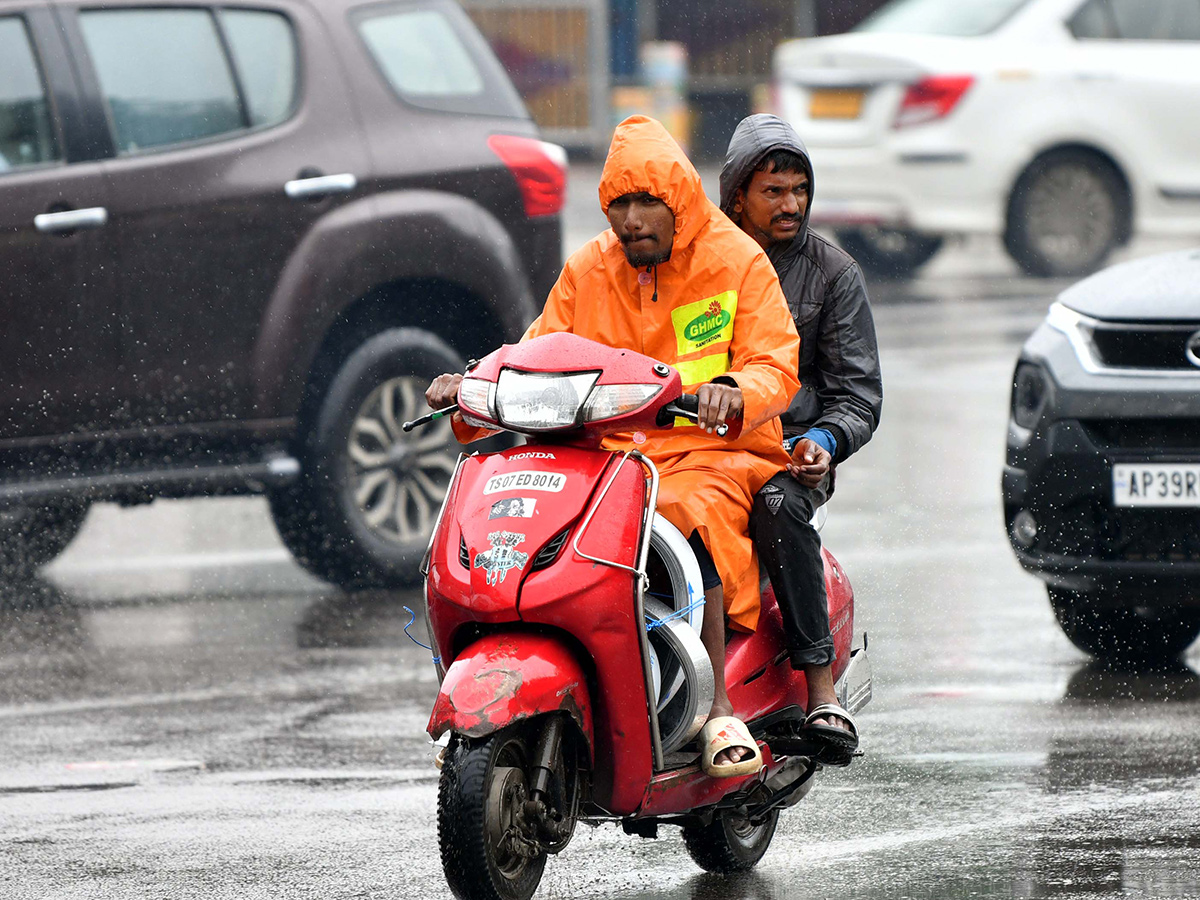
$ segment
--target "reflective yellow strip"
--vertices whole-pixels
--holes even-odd
[[[677,354],[681,356],[731,340],[733,333],[733,324],[737,309],[738,295],[736,291],[727,291],[720,294],[693,302],[672,310],[671,317],[677,340]]]
[[[727,350],[695,360],[675,363],[675,367],[679,372],[684,385],[696,385],[706,383],[716,377],[729,371],[729,358]]]

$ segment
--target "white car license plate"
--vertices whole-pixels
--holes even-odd
[[[817,89],[810,94],[809,113],[811,119],[844,119],[849,120],[858,119],[862,112],[864,98],[866,93],[864,89]]]
[[[1200,507],[1200,463],[1188,464],[1115,464],[1113,468],[1113,505],[1120,507],[1142,506],[1153,507]]]

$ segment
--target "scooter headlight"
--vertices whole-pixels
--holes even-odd
[[[496,409],[499,421],[509,427],[534,431],[551,430],[572,427],[580,422],[582,408],[599,376],[599,372],[571,373],[527,373],[505,368],[500,374],[496,392]]]
[[[623,384],[619,385],[601,385],[593,389],[584,407],[583,416],[585,421],[598,421],[634,411],[642,406],[661,391],[661,385],[647,384]]]
[[[480,426],[493,426],[496,418],[495,407],[495,383],[482,379],[470,377],[464,377],[461,382],[458,394],[458,401],[461,413],[469,424]]]

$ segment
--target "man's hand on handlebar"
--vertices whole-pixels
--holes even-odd
[[[818,488],[830,471],[831,455],[825,448],[810,440],[802,438],[795,444],[787,471],[803,485],[809,488]]]
[[[743,396],[739,388],[727,385],[708,383],[700,386],[696,393],[698,401],[697,425],[708,433],[712,433],[716,427],[742,415],[744,408]]]
[[[425,399],[428,406],[433,410],[438,410],[454,405],[457,401],[457,395],[463,376],[459,374],[443,374],[434,379],[425,394]]]

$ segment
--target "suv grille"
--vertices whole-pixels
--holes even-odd
[[[1191,418],[1165,419],[1141,419],[1107,420],[1085,420],[1081,423],[1091,439],[1101,449],[1119,449],[1142,450],[1159,452],[1166,451],[1200,450],[1200,419]]]
[[[1095,326],[1090,336],[1100,364],[1109,368],[1127,368],[1157,370],[1191,370],[1199,372],[1189,360],[1187,353],[1188,339],[1198,331],[1198,324],[1161,326],[1103,323]]]
[[[570,532],[569,527],[553,538],[536,556],[531,567],[531,572],[546,568],[554,562],[562,548]]]
[[[1200,562],[1200,510],[1184,509],[1111,509],[1092,500],[1072,504],[1054,513],[1041,516],[1047,538],[1041,548],[1049,552],[1072,556],[1083,556],[1108,561]]]
[[[1200,512],[1187,510],[1137,510],[1121,509],[1112,513],[1102,533],[1101,553],[1107,559],[1138,561],[1200,561]]]

